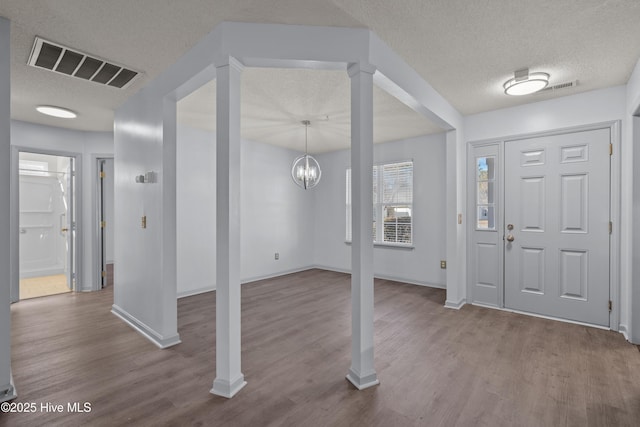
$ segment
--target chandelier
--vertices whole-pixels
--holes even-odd
[[[310,124],[310,120],[305,120],[301,122],[305,127],[305,154],[295,159],[291,171],[292,180],[303,189],[310,189],[314,187],[319,183],[321,176],[321,170],[319,164],[316,159],[309,155],[307,151],[308,141],[308,127]]]

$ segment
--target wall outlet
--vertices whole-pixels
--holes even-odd
[[[445,260],[441,260],[440,263],[440,268],[442,269],[446,269],[446,262]]]
[[[275,261],[276,260],[279,260],[279,254],[277,251],[274,256]]]

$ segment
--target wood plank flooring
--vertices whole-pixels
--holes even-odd
[[[634,426],[640,425],[640,352],[618,333],[471,306],[456,310],[444,309],[445,291],[381,280],[375,282],[375,362],[381,385],[359,392],[344,379],[350,364],[350,276],[319,269],[242,285],[242,366],[248,385],[230,400],[209,394],[215,374],[215,292],[178,300],[179,330],[183,344],[161,351],[109,312],[113,297],[111,287],[96,293],[68,294],[24,301],[12,306],[13,372],[19,395],[17,402],[54,403],[91,402],[91,413],[67,413],[0,414],[0,426],[68,425],[287,426]]]

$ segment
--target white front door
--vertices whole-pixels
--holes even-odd
[[[610,157],[609,153],[610,129],[607,128],[505,142],[504,285],[504,306],[511,309],[609,327],[609,285]]]

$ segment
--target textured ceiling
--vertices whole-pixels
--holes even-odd
[[[0,15],[12,19],[12,117],[21,120],[87,130],[112,130],[113,110],[143,85],[173,63],[221,21],[258,22],[370,28],[463,114],[471,114],[626,83],[640,54],[640,0],[475,0],[190,0],[186,1],[152,0],[0,0]],[[243,84],[243,136],[267,142],[298,141],[293,135],[300,132],[299,120],[308,118],[316,123],[319,134],[310,136],[327,143],[333,134],[335,140],[349,136],[347,78],[329,72],[256,70],[246,69]],[[145,75],[127,90],[114,89],[29,67],[26,63],[35,35],[144,71]],[[436,131],[432,124],[377,90],[375,139],[379,141]],[[551,73],[551,85],[578,79],[578,87],[560,91],[523,97],[508,97],[503,94],[501,86],[515,70],[523,67]],[[36,104],[56,104],[79,112],[79,118],[68,122],[42,116],[33,111]],[[203,122],[195,98],[181,102],[181,120],[191,123]]]
[[[304,150],[304,127],[301,120],[310,120],[309,132],[309,152],[318,153],[350,147],[350,82],[346,72],[341,71],[259,68],[245,68],[242,79],[241,96],[242,137],[300,151]],[[374,142],[379,143],[438,132],[442,130],[382,90],[374,86]],[[178,123],[208,130],[215,130],[215,81],[212,81],[178,102]]]

